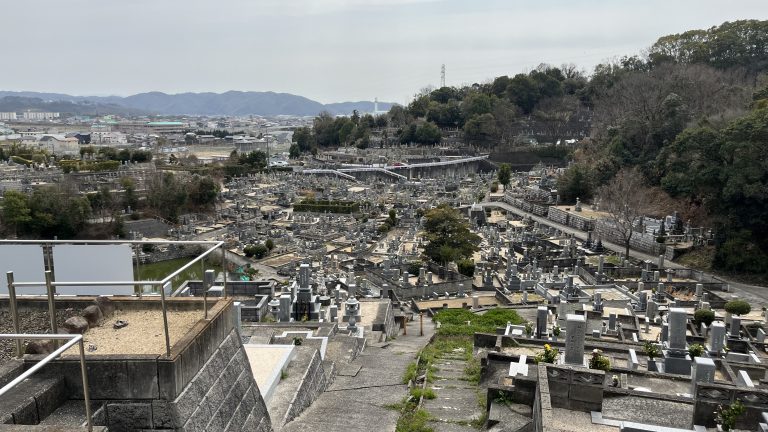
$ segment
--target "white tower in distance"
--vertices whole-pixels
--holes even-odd
[[[374,101],[374,108],[373,113],[374,115],[378,113],[378,98],[376,97]]]

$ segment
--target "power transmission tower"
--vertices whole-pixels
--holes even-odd
[[[445,87],[445,64],[442,64],[441,69],[441,88],[444,87]]]

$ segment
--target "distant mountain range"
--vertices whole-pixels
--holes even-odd
[[[0,91],[0,112],[32,109],[75,114],[134,114],[191,115],[223,115],[232,116],[249,115],[272,116],[280,115],[313,116],[325,110],[335,115],[351,115],[354,109],[361,113],[374,111],[374,102],[366,101],[323,104],[301,96],[286,93],[229,91],[224,93],[191,93],[169,94],[158,92],[141,93],[125,97],[113,96],[76,96],[54,93]],[[394,103],[379,102],[378,107],[379,111],[388,111]]]

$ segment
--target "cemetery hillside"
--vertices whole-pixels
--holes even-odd
[[[82,86],[113,80],[97,94],[122,94],[137,86],[306,88],[326,104],[286,93],[239,91],[94,97],[0,90],[0,361],[0,432],[340,432],[768,432],[768,19],[764,0],[664,2],[334,1],[210,2],[104,2],[84,8],[84,2],[40,0],[3,5],[3,24],[19,41],[3,44],[9,85],[20,85],[43,70],[64,87],[74,69]],[[79,41],[111,71],[103,75],[75,49]],[[580,59],[584,64],[523,65],[535,59]],[[603,52],[624,52],[631,47],[638,52],[600,61]],[[18,22],[36,27],[33,33],[17,31]]]

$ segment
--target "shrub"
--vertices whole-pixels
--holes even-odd
[[[490,188],[491,193],[495,193],[499,191],[498,190],[499,185],[497,182],[493,182],[490,187]]]
[[[407,264],[407,270],[409,274],[414,275],[418,275],[422,266],[422,262],[418,261],[412,261]]]
[[[552,332],[553,336],[558,337],[559,337],[561,333],[561,328],[558,326],[560,325],[554,324],[552,328]]]
[[[702,322],[708,326],[710,326],[715,319],[715,314],[713,310],[698,309],[694,314],[694,323],[699,326]]]
[[[526,322],[525,327],[525,331],[526,335],[530,337],[533,333],[533,324],[529,322]]]
[[[734,403],[726,407],[719,405],[716,412],[717,413],[716,420],[722,427],[723,431],[729,431],[733,429],[739,416],[743,415],[745,408],[741,401],[738,398]]]
[[[661,352],[660,348],[652,341],[646,340],[643,345],[644,351],[646,355],[651,360],[660,356]]]
[[[738,316],[748,314],[751,310],[751,305],[747,302],[743,300],[733,300],[726,303],[724,307],[726,311],[730,313]]]
[[[691,344],[688,349],[689,354],[691,358],[692,359],[696,357],[701,357],[703,354],[705,350],[704,346],[700,344],[696,343],[695,344]]]
[[[589,361],[589,368],[598,370],[609,371],[611,367],[608,357],[603,355],[601,350],[595,348]]]
[[[559,350],[550,346],[549,344],[544,344],[544,350],[536,355],[534,359],[536,363],[550,363],[554,364],[559,356]]]
[[[265,243],[266,248],[270,251],[272,251],[274,248],[274,241],[271,239],[267,239]]]
[[[457,262],[457,265],[459,273],[465,276],[470,277],[474,277],[475,267],[475,262],[471,259],[464,259]]]

